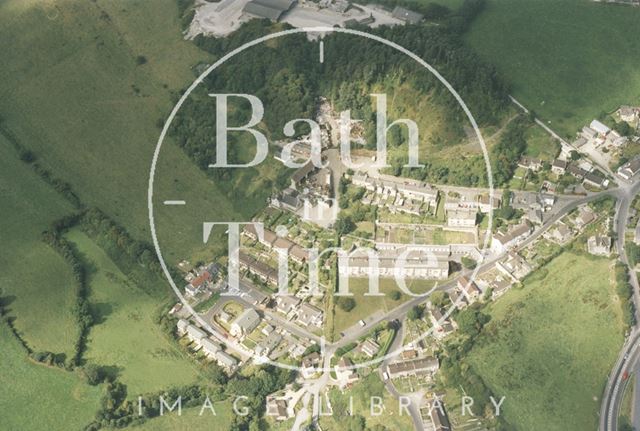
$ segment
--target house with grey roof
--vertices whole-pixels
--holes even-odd
[[[252,308],[246,308],[231,325],[231,334],[236,337],[241,337],[246,335],[252,332],[260,323],[261,319],[258,313]]]
[[[212,339],[208,338],[203,338],[200,342],[201,347],[204,354],[211,359],[215,359],[216,354],[221,348],[220,344],[216,343]]]
[[[640,157],[633,160],[622,165],[617,171],[618,175],[625,179],[625,180],[629,180],[637,174],[640,170]]]
[[[388,375],[392,378],[434,374],[439,368],[439,362],[437,358],[431,357],[426,357],[417,359],[397,362],[389,364],[387,368]]]
[[[323,312],[318,308],[310,304],[305,302],[298,308],[296,320],[301,325],[306,327],[311,326],[321,327],[323,319]]]
[[[459,209],[455,210],[451,210],[447,212],[447,225],[450,227],[473,227],[476,225],[477,215],[477,211],[474,209]]]
[[[296,310],[301,301],[300,299],[295,296],[291,295],[278,295],[275,300],[276,304],[276,310],[281,313],[288,316],[289,315]]]
[[[592,236],[588,239],[587,243],[588,253],[599,256],[609,256],[611,252],[612,239],[608,236],[603,236],[595,235],[597,236]]]
[[[275,350],[282,340],[282,336],[275,332],[271,332],[269,336],[265,337],[263,340],[258,343],[254,349],[255,354],[259,356],[267,356]]]
[[[238,363],[237,359],[225,352],[220,350],[215,353],[215,358],[219,365],[226,369],[230,371],[236,367]]]
[[[243,12],[259,18],[266,18],[275,21],[279,21],[285,13],[291,9],[296,2],[295,0],[252,0],[247,3],[243,9]]]
[[[512,246],[516,245],[529,236],[532,231],[531,225],[526,220],[520,224],[513,226],[505,233],[499,232],[493,235],[491,243],[491,250],[495,253],[502,253]]]
[[[372,339],[368,338],[361,344],[360,349],[362,353],[363,353],[370,358],[372,358],[378,353],[380,349],[380,345]]]
[[[207,334],[201,329],[195,326],[190,324],[186,329],[186,334],[190,341],[194,342],[199,345],[202,339],[207,337]]]
[[[396,6],[392,12],[392,16],[397,19],[401,20],[409,24],[417,24],[421,22],[423,18],[423,15],[419,13],[410,10],[399,6]]]

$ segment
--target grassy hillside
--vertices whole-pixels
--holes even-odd
[[[595,429],[602,390],[623,340],[620,306],[610,279],[611,273],[610,261],[565,253],[551,262],[548,266],[526,282],[524,288],[511,291],[489,308],[492,320],[486,327],[469,356],[468,361],[497,397],[506,396],[504,407],[504,418],[518,429],[527,430],[539,429],[565,431]]]
[[[600,112],[613,110],[622,104],[640,104],[640,55],[640,40],[637,36],[640,23],[640,9],[631,7],[598,3],[588,0],[488,0],[486,8],[474,22],[466,38],[469,44],[484,58],[495,65],[513,87],[513,95],[525,105],[538,113],[563,135],[573,135],[581,125],[597,116]]]
[[[358,419],[363,417],[366,429],[372,429],[377,426],[383,426],[390,430],[409,430],[413,429],[411,418],[406,412],[399,414],[399,402],[391,397],[376,373],[372,373],[358,382],[345,394],[334,388],[320,401],[326,403],[327,397],[330,403],[332,415],[328,416],[321,416],[319,421],[323,430],[331,431],[360,429]],[[376,415],[371,414],[371,397],[380,397],[383,401],[383,413]],[[349,414],[349,409],[353,405],[353,415]],[[329,411],[325,404],[324,411]],[[352,405],[349,397],[353,397]]]
[[[179,29],[177,5],[174,1],[158,2],[74,1],[48,2],[13,0],[0,3],[0,39],[4,42],[0,48],[4,66],[0,72],[0,116],[24,146],[34,150],[42,164],[70,183],[86,205],[100,207],[138,238],[149,239],[146,193],[150,162],[159,132],[155,122],[167,115],[171,105],[171,93],[182,88],[194,78],[190,67],[211,57],[182,39]],[[221,218],[238,212],[231,200],[217,191],[216,187],[201,174],[178,148],[168,143],[164,148],[159,168],[162,172],[157,183],[158,199],[186,199],[188,206],[159,214],[159,221],[168,220],[172,226],[180,225],[179,231],[165,237],[176,253],[166,257],[178,259],[184,256],[183,252],[201,238],[201,220],[207,212],[219,214]],[[179,180],[174,173],[182,173]]]
[[[77,332],[74,319],[70,312],[75,302],[74,283],[70,269],[62,258],[41,240],[41,233],[53,221],[72,211],[72,206],[46,184],[26,165],[19,161],[14,150],[4,138],[0,135],[0,192],[2,196],[0,232],[2,243],[0,250],[0,265],[3,269],[0,275],[1,296],[8,298],[9,315],[16,318],[14,324],[19,333],[34,350],[44,350],[71,355]]]
[[[226,401],[213,403],[216,415],[214,415],[209,408],[205,409],[201,417],[200,415],[201,406],[182,410],[182,416],[179,416],[175,413],[171,413],[164,416],[151,419],[139,426],[130,427],[130,429],[140,431],[178,431],[186,429],[196,431],[203,430],[209,430],[213,428],[223,430],[230,428],[233,415],[232,404]]]
[[[116,367],[120,382],[126,384],[130,397],[142,393],[152,392],[175,386],[189,384],[195,382],[198,374],[194,362],[170,343],[152,319],[158,305],[158,299],[151,297],[130,281],[115,265],[104,252],[83,233],[78,230],[71,230],[66,237],[74,243],[92,271],[89,276],[90,302],[98,321],[89,333],[88,348],[85,358],[92,363]]]
[[[27,358],[27,353],[13,334],[5,322],[0,321],[0,384],[3,389],[0,394],[0,403],[3,411],[1,428],[8,430],[13,429],[38,431],[43,429],[62,430],[82,429],[93,417],[100,404],[101,392],[100,387],[92,387],[82,383],[76,375],[59,369],[49,369],[44,366],[32,363]]]

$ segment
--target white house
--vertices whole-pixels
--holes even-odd
[[[480,297],[481,291],[475,282],[470,280],[464,276],[460,276],[457,281],[457,286],[458,290],[462,293],[469,304],[473,303]]]
[[[223,351],[219,350],[215,355],[215,358],[219,365],[228,370],[233,370],[237,366],[238,362],[234,357]]]
[[[186,334],[189,323],[187,320],[183,319],[179,319],[177,323],[177,330],[179,335],[182,336]]]
[[[509,248],[519,243],[531,234],[532,228],[530,224],[525,220],[524,222],[518,225],[514,226],[505,233],[499,232],[493,235],[491,245],[491,251],[497,254],[503,253]]]
[[[640,170],[640,157],[626,163],[619,168],[617,172],[619,176],[620,176],[626,180],[629,180],[637,174]]]
[[[460,209],[456,210],[452,210],[447,213],[447,222],[448,226],[453,227],[475,227],[477,215],[476,210]]]
[[[601,122],[597,120],[593,120],[590,124],[590,126],[589,127],[603,137],[607,135],[611,130],[610,128]]]
[[[311,326],[321,327],[323,319],[323,312],[318,308],[312,305],[305,302],[298,308],[296,320],[298,323],[306,327]]]
[[[221,349],[220,345],[209,338],[203,338],[200,342],[200,344],[202,348],[202,350],[206,356],[212,359],[215,359],[215,356],[217,352]]]

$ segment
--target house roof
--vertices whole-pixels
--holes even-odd
[[[208,352],[210,353],[214,353],[220,350],[220,345],[216,343],[212,340],[209,338],[203,338],[200,343],[203,349]]]
[[[300,204],[299,194],[295,189],[288,188],[283,191],[280,197],[280,201],[284,204],[294,208],[298,208]]]
[[[221,350],[220,350],[215,353],[215,358],[224,365],[230,368],[236,365],[238,361],[232,356],[225,352]]]
[[[232,323],[245,331],[251,331],[257,327],[260,322],[260,317],[256,311],[252,308],[248,308]]]
[[[239,260],[240,264],[245,265],[253,272],[266,278],[276,278],[276,271],[268,265],[263,262],[257,260],[251,256],[241,252],[239,254]]]
[[[309,258],[309,251],[300,246],[296,244],[295,244],[291,247],[290,251],[290,255],[300,260],[308,260]]]
[[[178,329],[183,330],[184,330],[189,326],[189,322],[187,320],[183,319],[179,319],[177,323],[177,325]]]
[[[404,372],[408,372],[419,373],[428,371],[429,372],[437,370],[439,367],[439,363],[437,358],[429,357],[423,358],[397,362],[388,365],[388,370],[390,374],[396,374]]]
[[[273,245],[274,243],[278,238],[278,237],[275,232],[272,231],[267,229],[264,229],[264,234],[263,238],[266,243]]]
[[[460,276],[457,281],[458,285],[461,289],[461,290],[465,291],[469,294],[476,294],[481,292],[477,285],[474,281],[470,280],[466,277],[464,276]]]
[[[399,6],[398,6],[393,9],[392,16],[395,18],[400,19],[409,23],[414,24],[419,23],[423,19],[423,15],[419,13],[410,10]]]
[[[590,128],[599,133],[605,135],[611,130],[610,128],[601,122],[597,120],[593,120],[590,124]]]
[[[260,353],[266,351],[270,352],[274,350],[280,343],[282,339],[281,335],[275,332],[271,332],[269,336],[265,337],[258,345]]]
[[[361,350],[364,352],[372,356],[376,354],[379,350],[380,349],[380,345],[376,342],[370,338],[368,338],[362,343]]]
[[[344,356],[338,361],[337,366],[337,367],[341,368],[345,368],[350,367],[353,365],[352,361],[347,357]]]
[[[267,18],[275,21],[279,20],[282,15],[285,11],[289,10],[295,1],[293,0],[253,0],[245,5],[243,11],[263,18]]]
[[[428,253],[421,252],[419,249],[414,252],[410,253],[405,258],[404,268],[427,268],[443,270],[449,270],[449,263],[448,254],[446,255],[432,252]],[[377,252],[379,268],[395,268],[400,254],[406,250],[403,246],[392,250],[380,250]],[[348,263],[350,267],[370,267],[373,260],[368,257],[365,252],[357,252],[349,257]],[[339,265],[342,264],[341,259],[339,259]]]
[[[465,209],[454,209],[456,210],[452,210],[448,211],[448,218],[452,219],[471,220],[475,221],[477,216],[475,210]]]
[[[276,248],[288,250],[295,244],[293,242],[285,238],[277,237],[273,243],[273,247]]]
[[[506,233],[497,233],[494,238],[501,242],[503,245],[526,233],[530,232],[531,228],[529,224],[526,221],[522,223],[513,227]]]
[[[267,416],[273,416],[279,418],[287,417],[287,405],[285,400],[281,399],[273,399],[267,402]]]
[[[445,412],[444,413],[444,408],[440,402],[440,406],[436,406],[431,408],[429,413],[431,418],[432,424],[433,422],[434,431],[451,431],[451,425]]]
[[[577,177],[584,177],[584,175],[588,172],[574,164],[570,164],[567,169],[568,172],[573,175]]]
[[[601,185],[604,183],[605,180],[606,179],[594,173],[590,172],[585,174],[584,179],[589,182],[594,184]]]
[[[191,283],[190,283],[193,287],[198,288],[211,279],[211,274],[207,271],[203,271],[198,277],[191,281]]]
[[[193,325],[189,325],[186,329],[188,334],[192,337],[196,339],[201,339],[206,337],[207,335],[203,330]]]
[[[583,225],[585,225],[589,223],[595,219],[595,214],[591,211],[582,210],[578,218]]]
[[[311,161],[308,161],[307,163],[294,172],[291,178],[294,183],[299,183],[310,173],[315,169],[315,167]]]
[[[298,305],[301,301],[300,299],[294,296],[290,295],[278,295],[276,298],[276,302],[278,307],[286,309],[294,307]]]
[[[302,366],[306,368],[308,368],[317,365],[320,361],[321,357],[319,353],[318,352],[314,352],[304,357],[302,361]]]
[[[322,317],[323,313],[320,309],[307,303],[302,303],[300,307],[299,307],[297,319],[298,320],[306,324],[310,324],[312,320],[316,320]]]

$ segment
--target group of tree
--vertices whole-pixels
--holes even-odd
[[[356,301],[351,297],[345,296],[337,296],[336,299],[336,303],[340,309],[346,312],[350,312],[354,309],[356,305]]]
[[[633,300],[632,302],[633,288],[629,279],[629,271],[628,266],[620,262],[617,262],[615,268],[616,292],[619,298],[620,298],[625,328],[626,331],[635,324],[634,309]]]
[[[71,368],[80,365],[81,360],[86,346],[86,339],[90,328],[94,322],[94,318],[91,309],[88,297],[89,293],[88,285],[86,277],[86,272],[84,264],[77,254],[72,244],[58,232],[52,231],[45,231],[42,235],[43,240],[57,252],[62,256],[71,269],[75,283],[75,303],[72,312],[75,318],[78,328],[78,333],[74,347],[74,354],[69,360],[67,366]]]
[[[261,366],[248,375],[236,374],[233,378],[216,381],[209,380],[209,384],[183,386],[141,395],[140,399],[128,397],[126,385],[114,380],[105,381],[105,394],[101,401],[101,407],[93,421],[85,427],[85,431],[96,431],[103,428],[122,428],[143,422],[160,415],[163,409],[162,400],[164,400],[164,414],[178,414],[167,410],[179,399],[182,408],[202,407],[207,401],[213,403],[226,399],[234,399],[239,395],[248,396],[242,407],[248,407],[248,415],[235,415],[230,429],[236,431],[261,430],[266,429],[261,419],[265,411],[265,400],[267,395],[282,389],[294,381],[295,375],[293,371],[271,366]],[[99,378],[91,368],[92,379]]]
[[[237,184],[239,177],[265,182],[263,188],[283,186],[290,171],[274,166],[278,180],[270,183],[255,169],[207,168],[215,159],[215,99],[207,95],[213,93],[243,93],[257,95],[264,104],[264,120],[258,127],[272,140],[284,138],[282,127],[294,118],[313,118],[319,96],[327,96],[338,111],[350,109],[353,117],[363,119],[367,144],[374,145],[375,115],[370,95],[374,88],[410,87],[414,92],[429,95],[430,99],[447,113],[448,126],[463,135],[461,124],[467,120],[455,99],[436,78],[407,56],[383,44],[352,35],[337,32],[323,37],[326,50],[332,52],[321,65],[317,60],[317,45],[309,42],[304,34],[291,34],[238,55],[207,76],[201,86],[192,93],[174,119],[169,133],[198,166],[215,179],[223,179],[226,184]],[[484,0],[465,0],[459,10],[451,11],[441,5],[396,1],[422,13],[429,19],[443,20],[438,26],[423,25],[385,26],[368,31],[403,46],[434,66],[461,94],[481,125],[494,124],[508,103],[508,89],[491,65],[482,60],[461,41],[460,33],[483,8]],[[266,20],[251,20],[226,38],[218,38],[200,35],[193,39],[196,45],[218,58],[245,43],[283,28]],[[253,140],[231,133],[228,156],[231,161],[244,161],[255,154]],[[479,183],[484,175],[484,165],[481,159],[471,158],[468,162],[477,167],[470,176],[469,169],[461,169],[450,177],[456,182],[458,172],[465,182]],[[250,114],[248,103],[236,103],[230,111],[229,125],[246,123]],[[390,147],[397,147],[406,140],[400,126],[390,129],[388,138]],[[444,165],[426,167],[430,177],[447,176]],[[296,134],[308,133],[308,127],[301,124]],[[181,0],[181,11],[187,11],[186,0]],[[414,169],[412,175],[421,175],[421,169]]]

